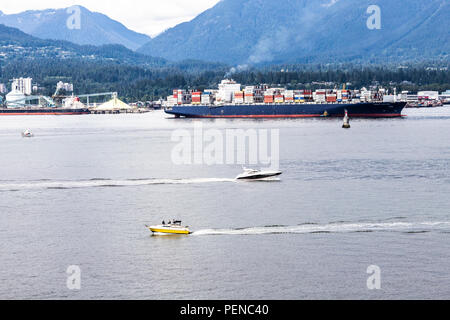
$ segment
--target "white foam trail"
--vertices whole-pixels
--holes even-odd
[[[0,183],[0,190],[6,191],[11,190],[15,190],[22,191],[20,190],[47,189],[67,189],[82,188],[105,187],[120,187],[139,186],[163,184],[199,184],[206,183],[229,182],[235,182],[235,179],[213,178],[199,178],[195,179],[153,179],[131,180],[90,180],[68,181],[39,181],[23,183]]]
[[[208,229],[196,231],[192,235],[196,236],[217,235],[253,235],[276,234],[294,234],[317,233],[335,233],[358,232],[389,231],[414,232],[437,230],[444,230],[450,228],[450,221],[444,222],[433,222],[400,222],[378,223],[335,223],[319,225],[311,224],[292,226],[255,227],[240,229]]]

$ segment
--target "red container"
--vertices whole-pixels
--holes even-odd
[[[274,97],[272,96],[265,96],[264,98],[264,102],[267,103],[273,103],[274,101]]]

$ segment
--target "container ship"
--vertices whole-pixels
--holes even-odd
[[[168,97],[165,106],[165,112],[176,117],[197,118],[290,118],[313,117],[344,117],[346,110],[351,117],[377,117],[382,118],[401,117],[407,101],[397,101],[397,95],[387,95],[387,90],[383,89],[373,90],[362,89],[358,90],[335,89],[331,90],[288,90],[284,88],[270,88],[266,85],[248,86],[243,89],[241,85],[232,80],[223,80],[217,89],[206,90],[202,92],[198,91],[174,90],[173,95]]]

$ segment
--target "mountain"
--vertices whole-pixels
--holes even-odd
[[[124,64],[147,66],[162,66],[167,64],[167,60],[160,58],[156,58],[137,53],[121,45],[113,45],[113,44],[97,46],[89,45],[78,45],[67,41],[59,40],[45,40],[34,37],[23,32],[18,29],[5,26],[0,23],[0,62],[22,61],[26,59],[32,59],[34,60],[43,58],[64,60],[75,59],[83,59],[87,61],[104,61],[109,63]]]
[[[90,63],[101,63],[111,65],[120,65],[137,67],[148,70],[155,70],[163,68],[178,72],[196,73],[206,71],[224,71],[228,70],[230,66],[220,63],[214,63],[195,60],[186,60],[174,62],[167,61],[166,59],[142,54],[131,50],[121,45],[112,44],[99,46],[87,45],[78,45],[67,41],[59,40],[46,40],[37,38],[27,34],[17,29],[0,24],[0,66],[8,64],[16,65],[23,64],[24,62],[49,60],[55,63],[64,64],[83,62]]]
[[[140,48],[138,52],[159,56],[172,60],[193,59],[224,62],[235,64],[328,62],[359,61],[402,61],[409,59],[448,58],[450,51],[450,8],[448,0],[409,0],[407,6],[403,1],[381,0],[222,0],[217,5],[201,14],[190,22],[183,23],[163,33]],[[370,30],[367,26],[367,22],[371,15],[368,11],[369,6],[376,4],[381,9],[381,29]]]
[[[120,45],[106,45],[98,46],[74,44],[70,42],[59,40],[43,40],[24,33],[18,29],[5,26],[0,24],[0,83],[7,84],[12,78],[23,77],[30,77],[40,86],[39,93],[50,96],[55,90],[56,83],[61,80],[73,83],[77,93],[87,93],[116,91],[132,101],[143,100],[155,100],[168,95],[173,89],[181,86],[185,87],[206,88],[218,83],[230,67],[226,65],[190,60],[172,63],[162,58],[156,58],[137,53]]]
[[[92,12],[81,6],[76,6],[79,10],[79,28],[76,20],[69,19],[78,12],[67,9],[51,9],[39,11],[26,11],[21,13],[8,15],[0,12],[0,24],[12,27],[17,28],[26,33],[42,39],[63,40],[69,41],[81,45],[95,45],[120,44],[132,50],[135,50],[152,39],[149,36],[131,31],[122,24],[109,18],[105,15],[97,12]]]

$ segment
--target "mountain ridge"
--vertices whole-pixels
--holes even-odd
[[[25,33],[19,29],[10,27],[0,24],[0,62],[7,62],[15,60],[47,58],[52,58],[65,60],[76,58],[81,58],[90,60],[105,61],[119,63],[126,63],[131,65],[154,66],[160,66],[168,64],[166,59],[148,56],[135,52],[119,44],[107,44],[99,46],[87,45],[79,45],[63,40],[55,40],[41,39]]]
[[[450,37],[449,28],[442,28],[450,18],[450,8],[448,0],[410,0],[407,6],[400,2],[385,0],[319,0],[315,1],[297,0],[286,0],[282,2],[275,0],[222,0],[217,5],[201,14],[191,21],[179,25],[154,38],[136,51],[143,53],[149,53],[171,60],[194,58],[209,61],[219,61],[234,64],[331,62],[360,61],[396,61],[443,57],[448,59]],[[369,30],[366,23],[370,16],[367,10],[373,3],[380,8],[382,28],[378,30]]]
[[[42,39],[57,40],[63,40],[82,45],[93,45],[120,44],[132,50],[135,50],[152,39],[149,36],[129,29],[121,23],[110,18],[106,15],[98,12],[93,12],[82,6],[69,7],[74,8],[78,7],[80,10],[80,28],[67,28],[67,20],[73,15],[74,11],[69,13],[68,8],[37,10],[28,10],[20,13],[12,14],[0,14],[0,24],[19,29],[24,32],[31,35]]]
[[[121,45],[115,44],[110,44],[98,46],[88,45],[80,45],[62,40],[45,40],[34,37],[23,32],[16,28],[13,28],[0,24],[0,73],[2,65],[15,65],[23,63],[26,61],[48,60],[52,60],[56,63],[68,63],[72,60],[91,62],[112,65],[126,65],[132,67],[139,67],[146,70],[155,70],[163,68],[180,71],[193,72],[208,70],[224,70],[230,67],[220,63],[212,63],[196,60],[185,60],[174,62],[169,61],[163,58],[148,56],[131,50]]]

